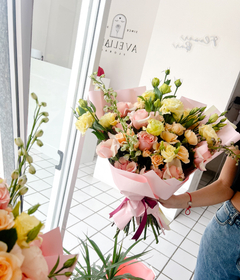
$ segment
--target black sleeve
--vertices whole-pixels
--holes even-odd
[[[237,172],[232,185],[231,188],[232,189],[236,192],[236,191],[240,191],[240,162],[239,160]],[[239,148],[240,150],[240,139],[239,141],[234,144],[237,145]]]

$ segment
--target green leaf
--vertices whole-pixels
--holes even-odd
[[[89,100],[90,105],[92,108],[94,112],[96,112],[96,108],[94,104],[90,101]]]
[[[10,252],[15,244],[17,240],[17,233],[16,228],[10,228],[12,229],[1,230],[0,233],[0,240],[5,243],[6,243],[8,247],[7,252]]]
[[[92,131],[93,134],[100,140],[105,140],[106,138],[104,134],[104,133],[97,131]]]
[[[155,95],[156,93],[157,98],[155,99],[160,99],[161,102],[162,98],[162,94],[163,95],[157,86],[156,88],[155,86],[154,91]]]
[[[80,115],[81,116],[87,112],[81,107],[79,105],[78,108]]]
[[[92,124],[93,129],[103,131],[107,130],[101,125],[101,124],[96,121],[94,121],[93,126]]]
[[[95,242],[87,237],[88,240],[92,246],[95,251],[96,252],[103,263],[106,268],[106,266],[107,264],[103,255],[100,249]]]
[[[172,98],[176,98],[176,96],[174,95],[169,95],[167,96],[166,96],[162,99],[164,100],[165,99]]]
[[[37,236],[41,229],[44,224],[40,222],[39,223],[39,224],[31,230],[29,231],[27,235],[27,239],[26,242],[28,243],[34,240]]]
[[[165,81],[165,84],[169,85],[171,81],[172,80],[169,80]]]
[[[60,258],[58,255],[58,258],[54,266],[50,272],[49,275],[50,276],[54,273],[58,266],[59,264]]]

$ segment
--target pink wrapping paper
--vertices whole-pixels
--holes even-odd
[[[116,91],[117,93],[117,98],[118,102],[127,102],[134,103],[137,101],[137,97],[141,95],[146,91],[146,87],[142,86],[144,87],[139,87],[128,89],[120,90]],[[88,97],[91,102],[95,105],[96,109],[96,114],[98,117],[99,118],[104,114],[103,107],[108,104],[104,99],[104,95],[102,91],[89,91],[89,95]]]
[[[45,259],[48,265],[49,271],[50,272],[53,267],[56,263],[58,256],[60,256],[60,260],[59,262],[58,269],[60,269],[64,263],[66,261],[71,258],[72,258],[76,255],[63,255],[63,251],[61,234],[59,228],[56,228],[42,235],[43,241],[40,247],[40,248]],[[59,277],[55,277],[59,280],[64,280],[69,279],[69,277],[63,276],[57,276]],[[73,271],[74,269],[74,265],[71,269],[67,268],[69,269],[62,270],[63,273],[67,271]]]

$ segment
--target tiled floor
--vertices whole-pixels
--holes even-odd
[[[103,253],[111,252],[113,245],[113,238],[116,228],[115,226],[111,226],[112,222],[108,217],[110,212],[116,208],[122,200],[122,195],[116,190],[94,178],[93,175],[95,165],[95,161],[80,165],[78,174],[64,239],[63,244],[65,248],[74,253],[79,253],[79,238],[85,238],[85,234],[92,238],[100,247]],[[170,223],[171,230],[160,235],[158,244],[155,243],[153,234],[149,230],[149,235],[147,239],[140,242],[131,253],[139,253],[145,250],[151,250],[143,259],[145,263],[152,267],[156,275],[156,280],[165,280],[169,279],[184,280],[193,279],[200,240],[206,226],[220,205],[215,206],[194,208],[189,216],[185,215],[184,211]],[[29,191],[26,195],[23,209],[27,209],[32,205],[39,202],[42,204],[36,216],[45,222],[47,213],[51,191],[51,185],[53,181],[55,161],[40,153],[36,150],[32,150],[35,165],[37,169],[36,175],[28,176],[28,181]],[[205,172],[201,180],[199,187],[203,187],[213,178],[214,174]],[[133,243],[130,235],[123,240],[123,247],[126,248]],[[89,251],[93,262],[98,260],[93,251]],[[124,237],[120,234],[120,240]]]

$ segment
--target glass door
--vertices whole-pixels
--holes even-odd
[[[111,1],[89,0],[62,1],[54,0],[49,1],[35,0],[33,11],[33,25],[30,80],[30,92],[36,93],[40,102],[47,102],[47,107],[43,109],[49,113],[49,123],[40,125],[44,132],[41,138],[44,145],[42,147],[34,146],[32,150],[33,162],[36,171],[34,175],[28,175],[28,184],[29,190],[25,197],[24,208],[28,208],[37,203],[42,204],[35,215],[45,223],[45,232],[59,225],[64,235],[64,222],[67,218],[81,156],[84,139],[76,132],[72,110],[76,105],[78,99],[86,95],[90,87],[90,80],[88,76],[97,69],[100,53],[98,46],[102,44],[108,11]],[[35,109],[35,101],[29,98],[28,130],[31,130],[33,113]]]

